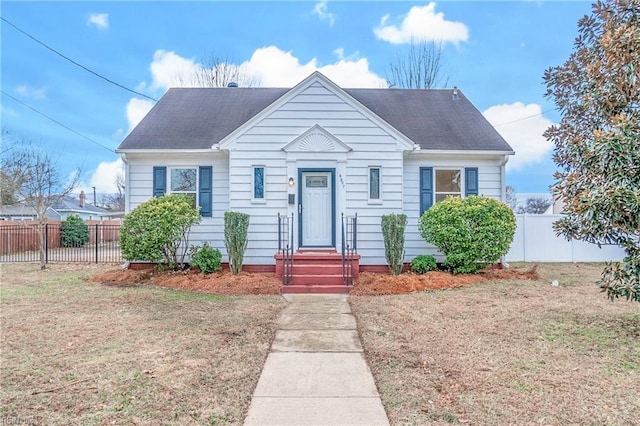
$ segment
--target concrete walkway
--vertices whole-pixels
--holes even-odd
[[[356,322],[345,295],[287,294],[283,295],[289,303],[280,315],[276,335],[251,401],[245,425],[385,425],[389,424],[370,370],[364,358],[361,344],[356,328]]]

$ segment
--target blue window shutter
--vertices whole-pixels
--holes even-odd
[[[433,205],[433,167],[420,167],[420,216]]]
[[[200,212],[201,216],[206,217],[212,217],[212,166],[207,166],[205,167],[199,167],[199,202]]]
[[[153,167],[153,197],[159,197],[163,196],[166,192],[167,178],[167,171],[166,167]]]
[[[465,196],[479,195],[478,184],[478,168],[465,168]]]

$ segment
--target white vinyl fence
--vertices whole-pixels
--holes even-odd
[[[600,249],[597,245],[575,240],[568,241],[562,236],[556,236],[552,226],[554,222],[562,217],[562,215],[546,215],[516,214],[517,227],[513,242],[510,249],[505,258],[507,262],[521,261],[534,262],[591,262],[622,261],[625,255],[624,249],[617,246],[602,246]]]

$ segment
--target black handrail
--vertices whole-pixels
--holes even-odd
[[[343,281],[346,286],[352,286],[353,282],[355,257],[357,253],[357,213],[353,216],[344,216],[344,212],[342,215],[342,248],[341,252],[342,256],[342,261]]]
[[[294,248],[293,239],[293,233],[294,215],[292,212],[291,217],[278,214],[278,251],[282,256],[283,275],[282,277],[284,286],[291,285],[293,272],[293,252]]]

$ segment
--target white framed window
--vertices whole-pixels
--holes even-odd
[[[198,171],[197,167],[176,167],[169,169],[169,193],[184,194],[193,198],[193,205],[197,207],[198,203],[197,197],[198,195]]]
[[[251,186],[252,194],[252,202],[259,203],[266,202],[266,167],[263,165],[256,165],[252,167],[252,188]]]
[[[369,203],[382,203],[382,168],[379,166],[369,166],[368,169],[368,199]]]
[[[459,168],[453,168],[449,169],[435,169],[435,189],[434,193],[435,203],[443,200],[449,196],[462,197],[463,192],[462,179],[463,169]]]

